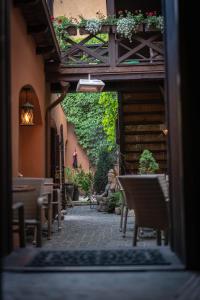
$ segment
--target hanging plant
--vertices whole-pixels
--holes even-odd
[[[94,35],[101,31],[102,24],[101,20],[97,19],[91,19],[87,20],[85,28],[86,30],[87,31]]]
[[[135,33],[137,32],[138,26],[140,24],[143,22],[143,15],[140,13],[136,15],[134,15],[130,12],[127,12],[127,14],[125,17],[122,15],[121,14],[117,22],[117,33],[121,35],[122,37],[127,38],[128,38],[130,42],[132,42],[132,38]]]
[[[163,16],[159,15],[160,16],[157,16],[157,12],[155,11],[153,12],[147,12],[146,15],[145,22],[147,30],[148,30],[152,27],[153,27],[158,30],[160,30],[163,34],[164,30],[164,20]]]

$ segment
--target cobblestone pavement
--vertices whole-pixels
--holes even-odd
[[[92,209],[88,206],[74,206],[73,208],[69,208],[68,212],[65,216],[65,219],[62,223],[62,229],[59,233],[57,230],[57,225],[55,221],[52,237],[51,241],[46,241],[44,237],[43,247],[45,248],[57,250],[80,249],[109,249],[128,248],[132,247],[133,231],[133,224],[134,220],[132,215],[130,214],[128,218],[127,227],[127,231],[125,239],[122,237],[122,233],[119,230],[120,220],[120,216],[115,214],[110,214],[97,211],[95,205]],[[144,240],[138,242],[138,246],[147,246],[156,245],[156,241],[152,239]]]

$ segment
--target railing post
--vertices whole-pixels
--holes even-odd
[[[116,65],[116,46],[115,35],[114,33],[110,33],[109,36],[109,61],[110,67],[115,67]]]

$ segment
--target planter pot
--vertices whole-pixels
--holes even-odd
[[[144,32],[144,24],[139,24],[138,26],[137,24],[136,32]]]
[[[66,195],[69,200],[73,200],[74,194],[74,184],[72,183],[65,183],[65,189]]]
[[[77,186],[75,184],[74,186],[74,190],[73,197],[73,201],[78,201],[79,199],[79,191]]]
[[[110,33],[110,29],[111,29],[109,25],[103,25],[101,29],[101,32],[99,33]]]
[[[115,214],[120,215],[121,215],[121,207],[115,207]]]
[[[145,32],[160,32],[160,29],[158,29],[154,26],[147,26],[145,23]]]
[[[77,28],[74,26],[69,26],[66,28],[66,32],[71,36],[76,36],[77,34]]]
[[[80,27],[79,30],[80,35],[85,35],[88,34],[86,35],[90,34],[86,29],[85,31],[85,27]]]

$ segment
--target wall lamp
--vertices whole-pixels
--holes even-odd
[[[29,126],[34,125],[34,105],[30,103],[31,95],[32,97],[32,92],[30,88],[24,88],[22,91],[21,97],[22,97],[24,104],[23,103],[20,107],[20,125],[24,125]]]

